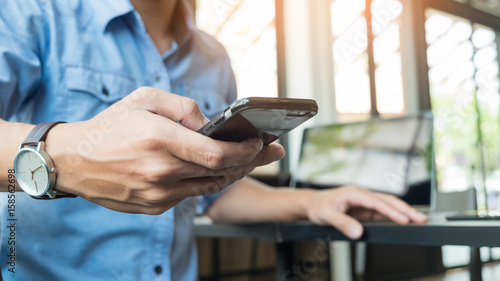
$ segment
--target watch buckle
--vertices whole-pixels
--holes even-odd
[[[55,199],[56,197],[56,192],[53,190],[49,190],[45,193],[52,199]]]

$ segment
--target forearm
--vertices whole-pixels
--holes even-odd
[[[253,179],[247,178],[237,183],[220,197],[208,211],[208,214],[213,220],[225,222],[250,223],[255,222],[289,222],[303,219],[307,219],[307,211],[309,207],[310,198],[314,191],[306,189],[272,188]]]
[[[0,142],[0,191],[7,191],[8,185],[8,170],[13,168],[13,164],[14,158],[16,154],[19,149],[19,146],[32,129],[34,125],[19,123],[8,122],[4,120],[0,119],[0,136],[2,136]]]

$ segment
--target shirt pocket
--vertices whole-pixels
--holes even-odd
[[[67,66],[65,70],[66,92],[66,116],[65,120],[72,122],[90,119],[127,95],[136,89],[134,80],[125,75],[109,72],[102,71],[80,66]]]

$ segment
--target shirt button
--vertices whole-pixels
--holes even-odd
[[[159,265],[157,265],[154,269],[154,271],[158,274],[160,274],[162,271],[162,267]]]
[[[107,96],[109,95],[109,91],[105,85],[102,85],[102,93]]]
[[[155,74],[153,77],[153,81],[156,82],[160,81],[161,77],[159,75]]]

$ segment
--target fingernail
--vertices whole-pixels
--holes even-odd
[[[422,220],[426,220],[427,218],[428,217],[424,214],[420,212],[419,211],[416,215],[417,219]]]
[[[285,151],[283,149],[279,149],[281,150],[276,151],[274,155],[274,160],[272,161],[277,161],[281,159],[285,156]]]
[[[362,226],[357,224],[352,226],[351,227],[349,231],[349,237],[352,239],[359,239],[361,237],[363,230]]]

